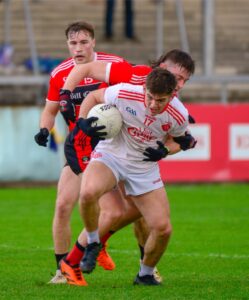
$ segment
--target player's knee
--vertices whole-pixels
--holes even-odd
[[[64,219],[70,217],[72,210],[74,206],[74,204],[72,202],[65,198],[58,198],[56,204],[56,208],[55,213],[58,219]]]
[[[172,226],[170,222],[168,221],[166,222],[157,222],[159,223],[155,224],[154,229],[155,230],[157,235],[167,238],[169,238],[171,236],[172,232]]]
[[[95,202],[99,197],[98,198],[98,194],[94,186],[90,186],[80,191],[79,200],[80,204],[84,204],[83,205],[91,202]]]
[[[104,209],[102,211],[101,209],[101,214],[104,219],[109,221],[112,224],[116,223],[116,222],[122,218],[123,214],[122,210],[117,209],[113,210],[109,209],[108,210]]]
[[[169,221],[165,229],[165,235],[166,237],[170,237],[172,234],[172,226],[170,222]]]

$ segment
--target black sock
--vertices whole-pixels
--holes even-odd
[[[144,247],[142,247],[139,243],[140,255],[140,259],[143,260],[144,254]]]
[[[77,248],[83,252],[85,251],[85,247],[82,246],[78,241],[77,239],[75,246],[76,245]]]
[[[63,258],[67,256],[68,252],[67,253],[61,254],[55,254],[56,262],[58,271],[60,268],[60,262]]]

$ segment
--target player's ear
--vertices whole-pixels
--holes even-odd
[[[93,47],[94,48],[96,44],[96,42],[95,37],[92,41]]]
[[[159,65],[160,68],[167,69],[167,63],[165,62],[161,62]]]

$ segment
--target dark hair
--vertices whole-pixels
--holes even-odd
[[[177,49],[174,49],[159,57],[160,58],[156,60],[151,62],[151,66],[152,68],[159,67],[160,64],[167,61],[170,61],[182,67],[187,70],[190,75],[194,74],[195,68],[195,63],[194,61],[189,54],[181,50]]]
[[[149,73],[146,79],[146,88],[153,94],[165,94],[170,95],[175,90],[176,86],[177,83],[174,75],[170,72],[165,69],[159,68],[161,67],[156,67]]]
[[[94,39],[95,36],[94,27],[90,24],[86,22],[76,22],[69,24],[65,31],[65,34],[67,38],[69,37],[69,33],[73,32],[86,31],[90,34],[90,36]]]

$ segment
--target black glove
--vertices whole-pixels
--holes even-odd
[[[90,144],[91,142],[92,152],[94,150],[98,143],[101,139],[102,138],[97,137],[92,137],[91,140]],[[104,139],[103,137],[102,140]]]
[[[60,106],[60,111],[67,124],[69,125],[69,122],[75,122],[76,118],[75,111],[75,107],[70,98],[71,91],[61,89],[60,92],[59,102]]]
[[[148,158],[144,158],[143,161],[153,161],[155,162],[160,160],[165,157],[169,154],[169,152],[168,148],[165,147],[162,142],[158,141],[157,140],[158,147],[159,148],[155,149],[151,147],[146,148],[144,153],[143,154]]]
[[[93,122],[97,121],[99,119],[96,117],[92,117],[85,119],[80,117],[76,123],[78,128],[79,128],[87,135],[91,137],[99,138],[99,140],[104,140],[105,138],[103,137],[107,135],[107,132],[99,132],[99,130],[106,128],[104,125],[100,126],[91,126]]]
[[[38,145],[46,147],[47,145],[48,140],[49,132],[47,128],[41,128],[40,130],[34,137],[35,140]]]
[[[174,137],[173,138],[174,141],[179,144],[181,149],[185,151],[189,149],[194,148],[197,142],[193,136],[187,132],[186,131],[184,136]]]
[[[189,114],[188,119],[189,123],[192,124],[196,123],[195,119],[190,115]]]

